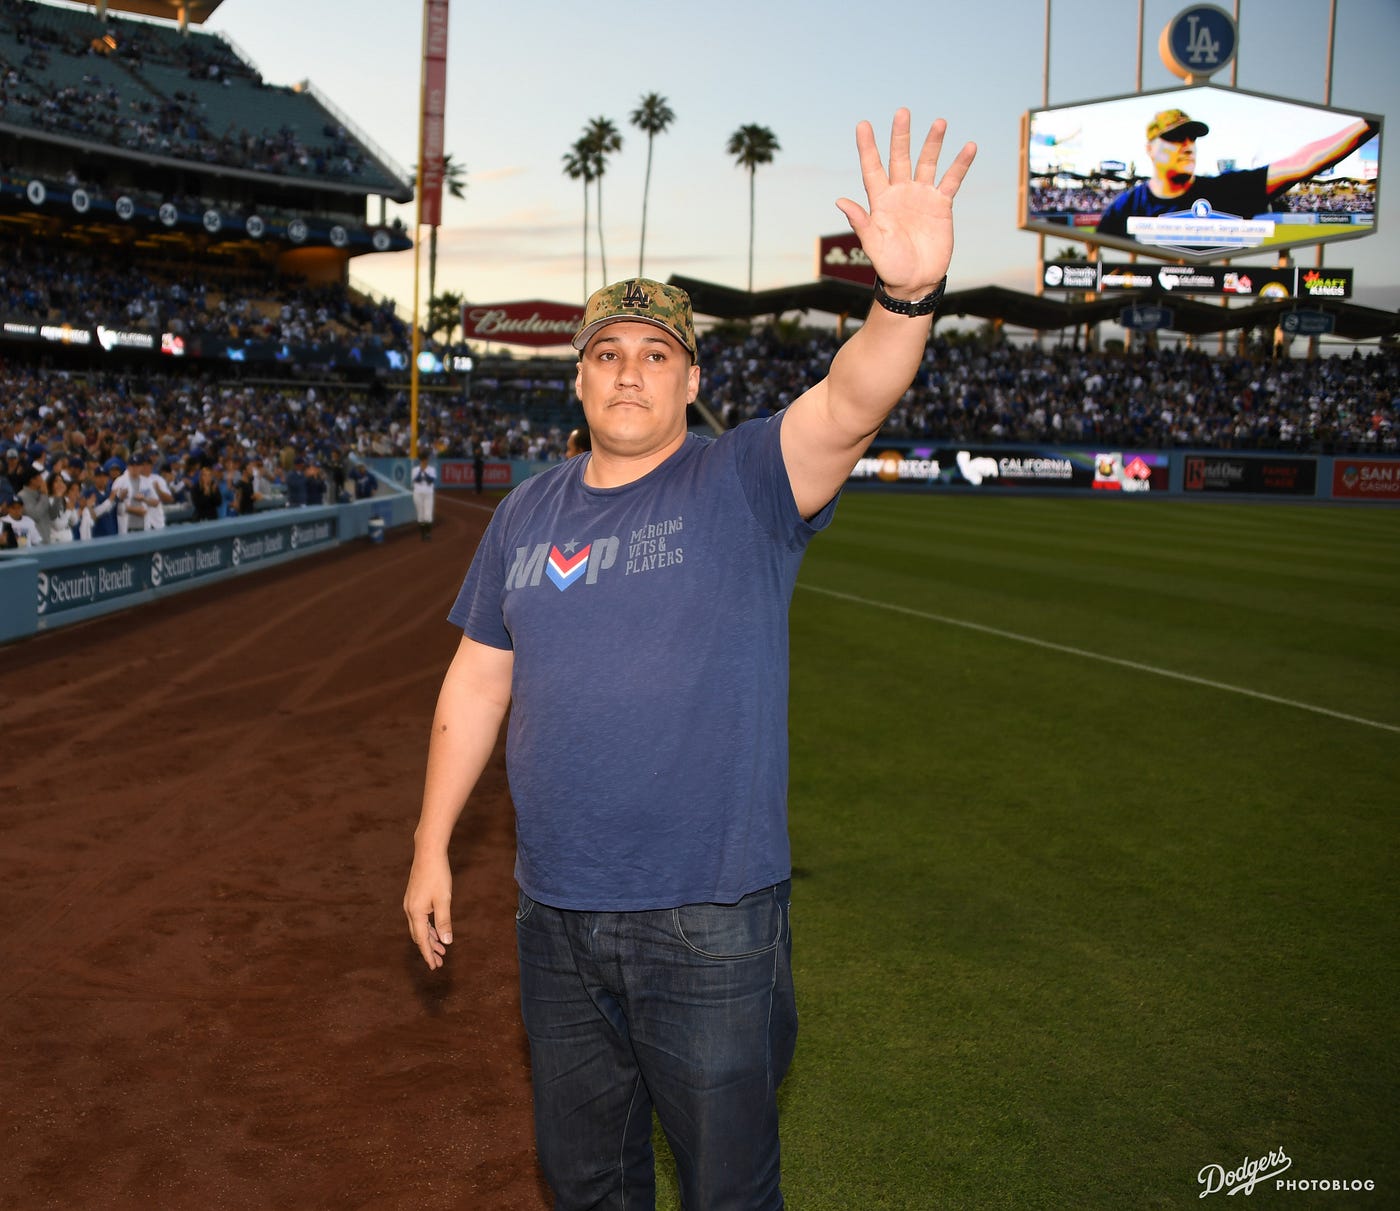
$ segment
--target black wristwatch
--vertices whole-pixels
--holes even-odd
[[[947,281],[946,274],[932,292],[920,299],[912,301],[896,299],[889,295],[882,280],[877,276],[875,282],[875,299],[886,310],[903,316],[914,317],[929,315],[936,311],[945,291]]]

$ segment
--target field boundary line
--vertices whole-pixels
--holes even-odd
[[[798,588],[849,602],[977,632],[1058,652],[1261,700],[1393,733],[1400,734],[1400,726],[1356,716],[1311,704],[1255,690],[1066,645],[981,624],[800,582]]]

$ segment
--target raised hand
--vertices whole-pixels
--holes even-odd
[[[910,112],[903,107],[896,112],[892,124],[888,172],[883,164],[870,122],[862,121],[857,126],[857,145],[869,210],[844,196],[837,202],[890,295],[916,300],[931,292],[947,274],[953,247],[952,203],[976,154],[976,145],[970,142],[964,145],[939,181],[936,174],[947,122],[938,118],[929,129],[916,164],[911,163]]]

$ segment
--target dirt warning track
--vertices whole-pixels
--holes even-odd
[[[395,533],[0,648],[0,1207],[76,1209],[547,1208],[533,1154],[526,1045],[519,1019],[514,943],[513,827],[500,749],[457,833],[453,952],[444,971],[429,973],[409,940],[401,908],[435,695],[460,634],[444,619],[489,514],[490,499],[441,494],[431,543],[408,526]]]

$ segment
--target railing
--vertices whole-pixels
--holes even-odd
[[[414,180],[402,165],[365,134],[360,127],[307,80],[303,82],[301,91],[309,95],[320,105],[363,146],[367,148],[380,164],[412,194],[415,184]]]
[[[403,166],[365,133],[362,128],[347,115],[308,80],[302,81],[297,90],[311,97],[324,109],[399,182],[411,193],[416,183]],[[214,35],[223,41],[235,55],[253,71],[266,84],[266,77],[252,57],[227,33],[221,31]]]
[[[386,300],[392,302],[394,314],[406,325],[411,327],[413,319],[411,309],[406,308],[396,299],[384,292],[378,291],[353,275],[347,275],[347,282],[348,288],[367,298],[375,301]]]

